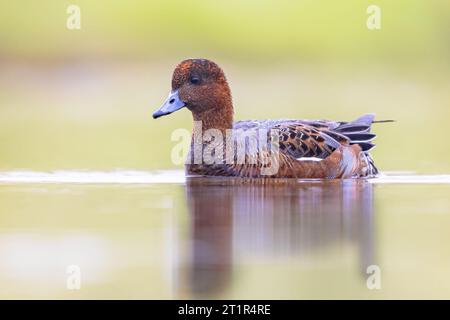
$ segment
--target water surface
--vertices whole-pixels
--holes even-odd
[[[403,173],[392,173],[369,181],[351,180],[340,181],[248,180],[213,178],[185,178],[182,171],[143,172],[139,171],[85,172],[73,171],[45,172],[15,171],[0,173],[0,298],[136,298],[140,299],[205,298],[285,298],[290,299],[325,298],[450,298],[450,176],[425,176]],[[76,265],[82,273],[80,290],[67,289],[68,267]],[[367,287],[368,266],[377,266],[381,272],[381,288],[372,290]]]

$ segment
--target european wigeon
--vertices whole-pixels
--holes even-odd
[[[186,166],[187,173],[193,175],[242,177],[251,178],[263,177],[282,178],[322,178],[327,179],[371,177],[377,175],[378,171],[369,152],[374,146],[372,140],[376,137],[370,131],[374,118],[374,114],[367,114],[351,122],[316,120],[254,120],[233,122],[233,106],[231,92],[224,73],[216,63],[206,59],[188,59],[183,61],[175,68],[172,79],[172,89],[170,95],[159,109],[152,114],[154,119],[167,115],[185,107],[191,111],[195,122],[200,123],[202,132],[212,129],[213,134],[200,140],[200,156],[206,151],[215,156],[215,161],[195,161],[196,143],[195,133],[192,137],[191,148]],[[245,139],[245,135],[249,132],[265,132],[263,142],[258,139],[257,148],[249,148],[249,139]],[[235,150],[239,143],[232,142],[233,149],[226,147],[227,143],[223,141],[233,141],[244,135],[243,149]],[[220,142],[216,141],[220,132],[225,139]],[[243,157],[238,153],[244,149]],[[231,135],[233,140],[226,140]],[[231,151],[233,156],[228,157]]]

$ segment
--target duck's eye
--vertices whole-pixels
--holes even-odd
[[[200,78],[197,76],[191,76],[190,79],[190,83],[193,84],[199,84],[200,82]]]

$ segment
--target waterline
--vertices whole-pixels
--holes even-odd
[[[39,183],[57,183],[80,184],[184,184],[186,180],[184,170],[166,170],[150,171],[128,170],[100,171],[89,171],[69,170],[45,172],[31,171],[8,171],[0,172],[0,183],[12,183],[16,184]],[[429,175],[407,174],[395,172],[391,173],[387,172],[379,177],[367,180],[373,184],[450,184],[450,175]],[[299,183],[303,182],[299,179]]]
[[[135,170],[94,171],[63,170],[65,171],[38,172],[34,171],[16,171],[0,172],[0,183],[57,183],[80,184],[179,184],[185,182],[184,170],[139,171]]]

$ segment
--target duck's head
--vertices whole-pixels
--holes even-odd
[[[200,120],[208,122],[222,122],[222,124],[230,125],[228,122],[232,121],[233,110],[230,90],[224,73],[220,67],[215,63],[206,59],[187,59],[178,64],[174,71],[172,78],[172,89],[168,97],[160,108],[153,113],[153,119],[170,114],[180,109],[185,107],[191,111],[195,120]]]

